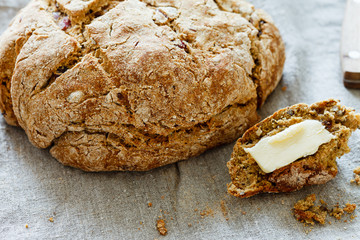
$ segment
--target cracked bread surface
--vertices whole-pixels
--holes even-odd
[[[307,185],[319,184],[323,184],[334,178],[338,172],[336,161],[337,158],[350,151],[347,143],[350,136],[353,131],[360,127],[360,114],[355,113],[354,109],[343,106],[336,100],[331,99],[310,105],[304,104],[298,104],[280,110],[249,129],[244,133],[243,137],[238,140],[234,148],[231,159],[227,164],[232,181],[228,186],[228,192],[235,196],[243,198],[250,197],[262,192],[267,192],[271,193],[296,191]],[[321,145],[315,154],[301,158],[290,164],[274,171],[270,173],[263,172],[252,156],[243,149],[252,147],[264,137],[272,136],[284,130],[290,126],[309,119],[320,121],[330,133],[336,137],[329,142]]]
[[[209,148],[234,140],[259,120],[256,109],[261,106],[280,80],[285,59],[284,45],[277,29],[268,15],[242,0],[195,1],[191,0],[134,0],[120,1],[98,0],[32,0],[14,19],[0,39],[0,78],[2,82],[0,90],[0,108],[8,124],[22,126],[32,144],[40,148],[50,147],[51,154],[64,164],[90,171],[134,170],[139,171],[147,170],[197,155]]]

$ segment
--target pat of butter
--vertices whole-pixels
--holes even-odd
[[[336,137],[326,130],[322,123],[316,120],[306,120],[302,122],[292,125],[283,131],[272,136],[266,137],[262,139],[254,146],[250,148],[244,148],[245,152],[249,153],[253,157],[260,167],[265,173],[270,173],[293,162],[302,157],[305,157],[316,153],[319,147],[323,144]]]

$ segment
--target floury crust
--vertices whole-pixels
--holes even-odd
[[[214,146],[235,140],[259,119],[256,111],[276,86],[281,76],[285,58],[284,45],[277,29],[268,15],[245,1],[142,0],[115,1],[95,0],[84,1],[78,0],[34,0],[19,12],[0,39],[0,76],[2,84],[0,90],[0,107],[7,122],[22,127],[33,144],[40,148],[50,147],[51,154],[64,164],[90,171],[144,171],[195,156]]]

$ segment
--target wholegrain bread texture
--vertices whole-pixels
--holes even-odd
[[[87,171],[147,170],[197,155],[210,148],[236,139],[248,128],[258,121],[257,109],[276,86],[281,76],[285,58],[284,45],[277,29],[268,15],[245,1],[143,0],[110,1],[102,0],[32,0],[14,19],[0,39],[0,108],[6,121],[12,125],[18,125],[24,129],[30,141],[39,148],[50,148],[51,154],[64,164],[80,168]]]
[[[360,115],[355,113],[353,109],[340,105],[338,101],[331,99],[310,105],[304,104],[294,105],[278,111],[246,131],[243,136],[237,142],[234,148],[231,159],[227,164],[231,177],[232,181],[228,186],[228,190],[232,195],[243,198],[252,196],[262,192],[288,192],[298,190],[307,185],[322,184],[327,182],[335,177],[337,173],[337,169],[336,158],[337,158],[350,151],[347,142],[352,132],[360,127]],[[321,145],[315,154],[301,158],[290,164],[274,171],[270,173],[264,173],[251,155],[243,150],[252,147],[263,138],[277,134],[292,125],[309,119],[316,120],[321,122],[328,131],[336,137],[329,142]]]

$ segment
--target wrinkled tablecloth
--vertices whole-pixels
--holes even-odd
[[[351,152],[338,160],[339,172],[335,179],[324,185],[308,187],[297,192],[282,194],[263,194],[247,199],[238,199],[227,194],[226,185],[230,180],[226,164],[230,157],[234,143],[215,148],[195,158],[143,173],[125,172],[101,173],[89,173],[63,166],[52,157],[47,150],[40,150],[31,145],[22,129],[9,126],[1,118],[0,123],[0,239],[287,239],[360,239],[360,219],[356,218],[352,222],[336,221],[331,217],[332,225],[314,226],[312,230],[295,220],[291,210],[295,202],[312,192],[332,206],[337,203],[344,204],[348,202],[360,204],[360,187],[349,183],[353,176],[352,170],[360,164],[360,131],[355,132],[350,140]],[[342,103],[360,111],[360,90],[350,90],[343,87],[339,56],[341,28],[346,0],[299,0],[295,1],[283,0],[252,0],[254,5],[267,11],[272,16],[280,30],[286,43],[287,58],[283,79],[259,112],[263,118],[286,106],[301,102],[311,103],[332,97],[340,99]],[[0,31],[3,32],[16,12],[28,2],[27,0],[0,0]],[[156,228],[156,221],[160,218],[165,220],[168,233],[166,237],[160,236]]]

